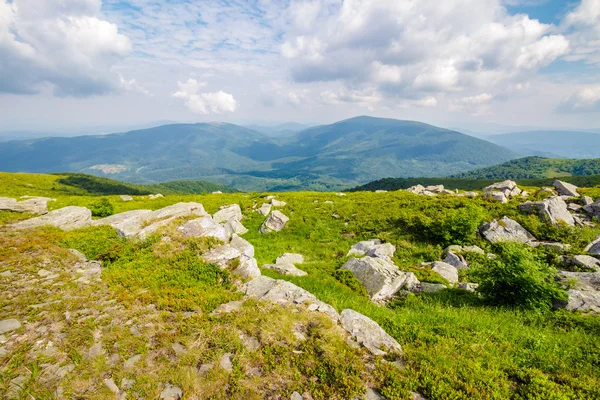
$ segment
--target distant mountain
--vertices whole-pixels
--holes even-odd
[[[241,190],[336,190],[388,176],[442,176],[500,163],[516,157],[514,153],[496,145],[456,132],[417,122],[365,117],[357,117],[333,124],[306,129],[285,140],[268,137],[254,130],[226,123],[177,124],[116,134],[62,138],[51,138],[0,143],[0,170],[30,172],[59,172],[68,171],[88,173],[138,183],[152,183],[173,180],[199,179],[222,183]]]
[[[600,134],[590,131],[571,131],[542,130],[538,131],[530,131],[488,136],[486,140],[514,151],[524,156],[564,157],[569,158],[600,158]]]
[[[270,137],[277,138],[281,138],[292,137],[296,133],[309,128],[313,127],[315,125],[303,124],[290,122],[288,123],[278,124],[273,126],[267,125],[248,125],[244,127],[254,130],[263,134]]]
[[[498,180],[511,179],[524,179],[553,178],[569,176],[583,176],[596,175],[600,174],[600,159],[553,159],[533,156],[509,161],[499,165],[483,168],[454,175],[450,178],[467,179],[494,179]]]

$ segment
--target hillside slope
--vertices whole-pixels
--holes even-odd
[[[557,159],[538,157],[527,157],[509,161],[505,163],[493,166],[462,173],[451,176],[452,178],[469,179],[524,179],[547,178],[570,176],[587,176],[600,174],[600,159]]]
[[[600,134],[592,132],[568,131],[530,131],[488,136],[486,140],[501,146],[505,147],[525,156],[541,156],[557,158],[563,157],[570,158],[600,158]]]
[[[155,128],[101,136],[89,136],[70,138],[54,138],[0,143],[0,170],[15,172],[48,172],[71,171],[106,176],[137,183],[153,183],[171,180],[200,179],[223,183],[242,190],[290,190],[311,189],[315,190],[338,189],[389,176],[441,176],[465,171],[506,161],[515,157],[514,153],[498,146],[460,133],[417,122],[367,117],[357,117],[333,124],[307,129],[289,138],[269,138],[255,131],[232,124],[213,123],[168,125]]]

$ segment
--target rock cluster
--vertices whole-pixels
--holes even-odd
[[[575,225],[575,220],[569,211],[565,202],[561,197],[553,196],[538,202],[526,202],[518,206],[520,211],[532,214],[536,214],[553,225],[566,224],[571,226]]]
[[[519,196],[523,196],[524,192],[518,187],[516,182],[510,180],[506,180],[506,181],[495,183],[483,189],[485,193],[484,197],[493,199],[502,203],[507,203],[510,197]]]
[[[449,194],[451,195],[456,194],[455,192],[445,189],[444,185],[433,185],[425,187],[419,184],[406,189],[407,191],[415,194],[429,196],[433,197],[439,194]]]

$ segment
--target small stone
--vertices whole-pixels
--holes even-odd
[[[5,271],[1,273],[0,272],[0,277],[6,277],[4,278],[11,277],[13,275],[11,271],[10,270],[6,270],[8,271]]]
[[[131,357],[127,360],[125,361],[124,366],[126,368],[132,368],[135,364],[141,360],[142,356],[143,355],[138,354]]]
[[[112,378],[109,379],[104,379],[104,383],[110,391],[114,393],[114,394],[118,394],[120,391],[118,387]]]
[[[40,269],[39,271],[38,269],[38,276],[42,277],[46,277],[52,275],[52,272],[44,269]]]
[[[303,400],[303,398],[301,394],[295,391],[296,392],[293,392],[290,398],[290,400]]]
[[[253,352],[259,349],[260,347],[260,343],[256,337],[246,335],[242,333],[242,334],[239,335],[240,339],[241,340],[243,345],[247,351]]]
[[[7,342],[8,340],[5,335],[0,335],[0,344],[3,344]]]
[[[179,356],[183,355],[186,351],[184,346],[180,343],[173,343],[172,346],[172,348],[176,355]]]
[[[214,363],[203,363],[198,369],[198,373],[201,377],[202,376],[206,374],[211,370],[214,368]]]
[[[231,358],[232,354],[230,353],[225,353],[221,358],[219,363],[219,367],[226,371],[231,372],[233,371],[233,366]]]
[[[131,379],[123,378],[121,382],[121,388],[124,390],[128,390],[132,388],[135,385],[136,381],[137,380]]]
[[[378,392],[371,388],[368,388],[365,395],[364,399],[367,400],[384,400],[384,396],[383,398]]]
[[[160,394],[159,398],[162,400],[179,400],[183,398],[183,393],[182,389],[177,386],[171,385],[172,384],[167,384],[164,389]]]
[[[232,312],[237,311],[241,308],[244,302],[245,301],[241,300],[239,301],[232,301],[228,303],[222,304],[216,307],[214,311],[215,314],[227,314]]]
[[[21,324],[18,320],[14,319],[8,319],[0,321],[0,334],[13,331],[18,329],[21,328]]]

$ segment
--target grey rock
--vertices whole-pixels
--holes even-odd
[[[600,236],[598,236],[595,240],[588,244],[584,250],[585,251],[595,256],[600,256]]]
[[[130,368],[134,367],[136,363],[137,363],[141,360],[142,356],[143,355],[138,354],[131,357],[124,362],[124,367],[126,368]]]
[[[213,248],[208,252],[202,255],[202,257],[206,262],[218,264],[222,269],[226,268],[232,260],[240,257],[241,255],[240,251],[234,247],[230,245],[222,245]]]
[[[96,343],[92,346],[91,346],[87,353],[87,358],[94,358],[99,356],[103,354],[104,353],[104,349],[103,348],[102,343]]]
[[[123,378],[121,381],[121,386],[122,390],[128,390],[132,388],[135,384],[136,382],[137,381],[133,379]]]
[[[567,208],[570,212],[574,212],[576,213],[580,211],[581,211],[582,207],[581,205],[574,203],[568,203]]]
[[[251,244],[246,240],[240,237],[236,234],[233,234],[231,240],[230,245],[235,248],[243,255],[247,257],[251,258],[255,256],[255,250],[252,244]]]
[[[264,216],[266,216],[270,213],[272,205],[268,203],[263,203],[259,209],[258,208],[258,213]]]
[[[282,263],[287,263],[296,265],[297,264],[301,264],[305,261],[304,260],[303,256],[300,254],[288,253],[284,253],[283,255],[277,258],[276,262],[277,264]]]
[[[563,308],[570,311],[579,311],[600,313],[600,292],[596,291],[584,291],[572,289],[567,291],[568,297],[568,301],[555,304],[555,308]]]
[[[508,198],[506,196],[503,192],[493,191],[491,192],[486,192],[483,197],[487,199],[489,199],[497,201],[503,204],[507,203],[508,202]]]
[[[458,269],[453,266],[445,262],[435,261],[437,262],[432,263],[432,271],[436,272],[449,282],[453,284],[457,283],[459,279],[458,274]]]
[[[8,271],[5,271],[1,273],[0,272],[0,277],[7,278],[11,277],[12,275],[13,277],[13,274],[11,270],[6,270]]]
[[[452,252],[448,251],[446,256],[444,260],[443,259],[444,262],[453,266],[457,269],[465,269],[469,268],[468,264],[464,258]]]
[[[128,195],[122,195],[120,196],[121,200],[126,201],[131,201],[133,200],[132,196]]]
[[[401,289],[413,290],[418,286],[419,282],[413,273],[400,271],[389,259],[366,256],[360,259],[352,258],[346,262],[342,269],[351,271],[363,284],[370,296],[372,301],[378,302],[387,300]]]
[[[252,279],[261,276],[261,272],[258,267],[256,259],[252,257],[248,257],[243,254],[240,258],[239,266],[231,272],[242,277],[246,279]]]
[[[438,193],[438,194],[446,192],[445,191],[444,185],[432,185],[430,186],[425,187],[425,190],[434,193]]]
[[[378,392],[371,388],[366,389],[366,393],[364,399],[367,400],[385,400],[385,398],[378,393]]]
[[[104,379],[104,383],[107,388],[112,392],[115,394],[119,394],[120,390],[114,381],[113,377],[108,379]]]
[[[375,355],[384,355],[388,352],[392,352],[398,355],[402,355],[402,349],[399,343],[382,329],[376,322],[365,316],[351,309],[344,309],[341,314],[341,327],[348,332],[354,340],[366,348]]]
[[[198,374],[201,376],[205,375],[213,369],[215,365],[213,364],[215,363],[203,363],[198,369]]]
[[[164,389],[160,394],[159,399],[162,400],[181,400],[183,397],[183,393],[182,389],[177,386],[171,385],[172,384],[167,384]]]
[[[479,234],[491,243],[508,242],[517,242],[526,244],[530,244],[535,241],[535,237],[517,222],[505,216],[499,221],[495,220],[490,223],[484,223],[479,229]]]
[[[165,196],[159,193],[155,194],[152,194],[147,197],[150,199],[152,199],[161,198]]]
[[[244,292],[247,296],[259,299],[269,292],[277,283],[275,279],[268,277],[264,276],[260,276],[246,284]]]
[[[572,184],[558,180],[555,180],[553,184],[553,185],[556,189],[559,195],[564,196],[575,197],[579,197],[578,188],[578,187]]]
[[[54,200],[49,198],[43,197],[32,197],[22,201],[18,201],[14,198],[0,197],[0,211],[11,211],[15,212],[39,214],[44,214],[48,213],[48,202]]]
[[[233,370],[233,364],[231,359],[232,355],[231,353],[225,353],[221,358],[219,362],[219,367],[224,370],[228,372],[232,372]]]
[[[303,398],[301,394],[297,392],[293,392],[290,398],[290,400],[303,400]]]
[[[289,220],[289,218],[279,211],[277,210],[272,212],[271,212],[267,218],[263,223],[259,229],[259,232],[265,234],[263,233],[277,232],[281,231],[285,226]]]
[[[226,314],[240,310],[244,302],[239,300],[237,301],[233,301],[223,304],[221,304],[215,308],[214,313],[217,314]]]
[[[486,192],[499,192],[503,194],[507,197],[520,194],[521,192],[514,189],[518,189],[516,182],[510,180],[506,180],[506,181],[495,183],[483,189],[485,193]]]
[[[225,242],[228,242],[230,236],[225,227],[217,223],[209,216],[204,216],[202,217],[188,221],[178,227],[178,231],[182,233],[186,237],[213,237]]]
[[[420,284],[418,288],[418,292],[429,293],[439,292],[439,291],[447,289],[446,285],[442,284],[431,283],[425,282],[420,282]]]
[[[266,264],[261,267],[264,269],[270,269],[284,275],[295,276],[306,276],[307,274],[306,272],[298,268],[293,264],[284,262],[280,262],[275,264]]]
[[[600,260],[594,257],[585,255],[576,255],[572,257],[565,256],[563,259],[567,264],[571,264],[591,270],[596,272],[600,272]]]
[[[13,225],[12,226],[18,229],[24,229],[49,225],[65,230],[70,230],[82,228],[92,224],[91,211],[85,207],[70,206],[52,211],[44,215],[19,222]]]
[[[591,197],[587,196],[582,196],[582,201],[584,206],[586,206],[590,205],[594,203],[594,201]]]
[[[250,336],[247,335],[242,333],[239,337],[245,349],[250,352],[254,352],[258,350],[260,347],[260,343],[256,337]]]
[[[185,348],[181,343],[177,342],[175,343],[173,343],[171,347],[177,356],[180,356],[186,353],[186,349]]]
[[[459,283],[458,286],[458,288],[468,291],[473,292],[475,292],[479,286],[479,284],[475,283]]]
[[[220,207],[219,211],[214,214],[213,217],[214,221],[218,223],[224,223],[233,220],[241,221],[243,218],[242,212],[240,207],[237,203],[232,205],[224,206]]]
[[[136,235],[139,239],[144,240],[151,236],[152,234],[156,233],[159,229],[164,227],[168,225],[174,221],[177,217],[171,217],[152,223],[142,228]]]
[[[573,217],[567,208],[565,201],[559,197],[550,197],[539,202],[527,202],[519,205],[519,210],[528,213],[533,213],[537,214],[542,218],[554,225],[562,223],[572,226],[575,224]]]
[[[344,197],[348,196],[344,193],[339,192],[335,194],[337,195],[335,196],[340,197]]]
[[[228,231],[238,235],[242,235],[248,232],[248,230],[240,221],[236,219],[228,220],[225,224],[225,229]]]
[[[425,187],[419,184],[411,187],[405,190],[407,191],[414,194],[423,194],[424,190],[425,192]]]
[[[347,255],[350,256],[363,256],[368,255],[374,257],[385,257],[392,258],[394,253],[396,249],[392,244],[388,243],[383,244],[379,239],[370,239],[372,240],[363,241],[353,245]]]
[[[570,280],[575,282],[575,286],[574,289],[585,291],[600,291],[600,272],[577,272],[559,271],[557,278],[561,281],[565,281]]]
[[[272,199],[271,201],[271,205],[274,207],[284,207],[288,204],[286,202],[277,200],[276,199]]]
[[[18,320],[14,319],[6,319],[0,321],[0,334],[1,334],[13,331],[21,328],[21,324]]]
[[[545,242],[539,242],[538,241],[537,246],[542,247],[548,250],[552,250],[560,252],[564,252],[569,250],[572,247],[568,244],[565,244],[557,242],[547,242],[543,241]]]

